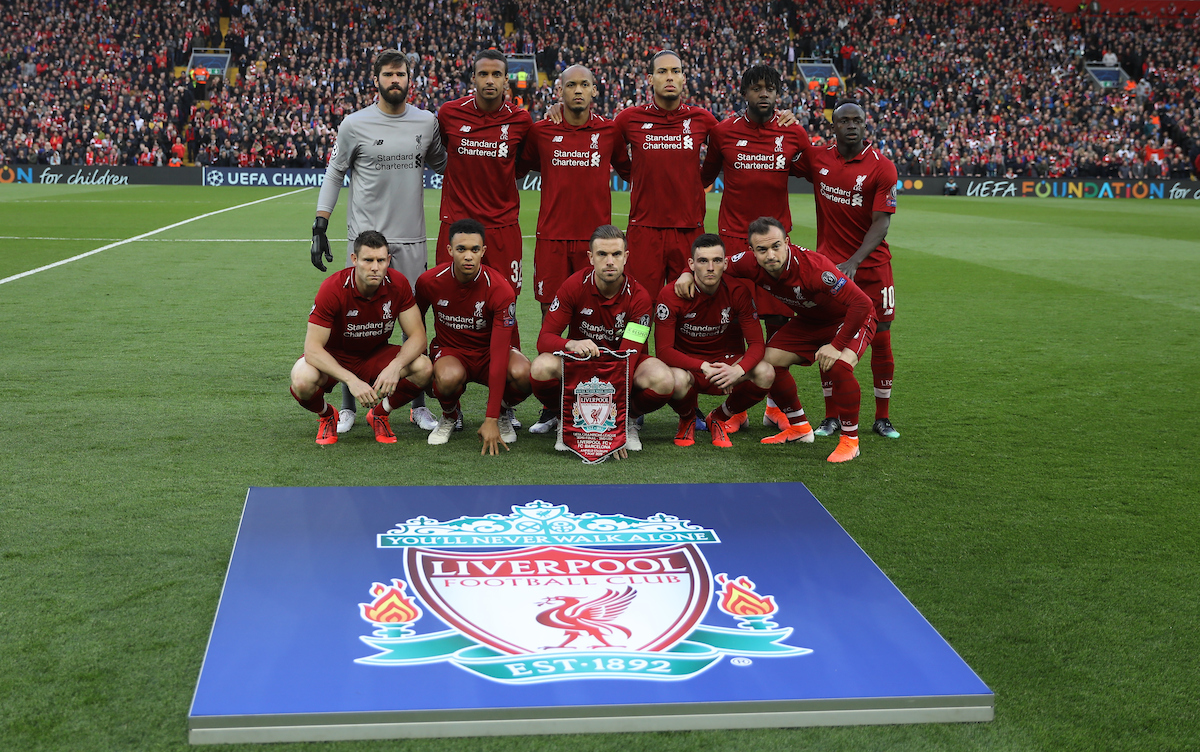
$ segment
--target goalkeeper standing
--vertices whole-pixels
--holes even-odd
[[[341,122],[318,198],[310,260],[318,270],[327,271],[322,259],[333,261],[327,235],[328,222],[347,171],[350,175],[350,195],[347,211],[347,267],[355,238],[365,230],[377,230],[386,237],[391,255],[391,265],[413,284],[427,267],[426,231],[423,198],[425,166],[442,173],[446,162],[446,152],[439,135],[436,117],[427,111],[405,104],[410,84],[409,60],[402,51],[386,50],[375,57],[372,77],[380,95],[376,103],[351,114]],[[337,433],[349,432],[355,421],[355,399],[344,383]],[[413,420],[428,431],[437,425],[420,395],[413,403]]]

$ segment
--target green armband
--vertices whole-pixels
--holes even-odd
[[[647,340],[650,332],[650,327],[637,323],[631,323],[626,325],[623,335],[623,338],[643,345]]]

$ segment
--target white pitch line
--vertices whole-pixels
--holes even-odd
[[[0,285],[7,283],[81,259],[94,255],[103,251],[141,240],[150,236],[206,218],[214,216],[219,214],[302,192],[309,189],[305,188],[257,200],[243,204],[206,213],[147,232],[137,236],[111,243],[96,249],[31,270],[0,279]]]

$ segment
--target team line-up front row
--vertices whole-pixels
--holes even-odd
[[[845,462],[859,456],[860,388],[853,370],[876,334],[878,316],[871,298],[827,257],[791,243],[780,220],[761,216],[746,227],[749,250],[728,254],[720,235],[702,234],[693,241],[686,270],[653,301],[648,291],[624,271],[630,255],[624,232],[608,223],[595,229],[588,243],[588,267],[574,273],[561,284],[545,314],[532,363],[516,346],[516,297],[512,284],[482,260],[487,251],[487,229],[475,219],[458,220],[448,229],[448,260],[421,274],[414,285],[391,265],[387,238],[377,231],[362,231],[355,240],[351,266],[328,277],[320,287],[309,317],[303,355],[291,370],[291,393],[300,404],[318,416],[317,444],[336,444],[338,413],[324,398],[341,381],[368,411],[366,419],[380,443],[395,443],[388,415],[426,390],[440,403],[442,416],[428,438],[430,445],[445,444],[462,421],[458,403],[469,381],[488,387],[486,416],[478,430],[484,454],[495,454],[516,440],[510,409],[532,394],[545,405],[560,404],[561,351],[583,358],[598,356],[601,349],[637,352],[631,366],[627,450],[642,449],[636,418],[668,405],[680,416],[675,445],[694,445],[698,393],[725,395],[725,401],[705,417],[713,445],[731,447],[729,436],[747,424],[746,410],[767,398],[777,375],[792,366],[817,364],[830,389],[841,436],[829,462]],[[762,443],[813,442],[814,433],[793,390],[779,407],[778,432]],[[765,342],[755,304],[755,287],[781,303],[795,314]],[[425,323],[431,308],[434,339],[427,344]],[[389,343],[397,323],[404,337],[402,346]],[[646,353],[652,326],[656,356]]]

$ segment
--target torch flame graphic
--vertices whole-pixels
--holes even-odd
[[[759,596],[755,591],[755,584],[745,576],[741,576],[734,580],[730,580],[725,573],[716,575],[716,580],[723,588],[719,595],[718,607],[727,614],[738,618],[751,617],[763,617],[776,613],[777,607],[772,596]]]
[[[362,616],[365,620],[378,624],[401,624],[414,622],[422,616],[422,611],[415,602],[404,594],[407,584],[401,580],[393,579],[391,588],[379,582],[374,583],[370,591],[376,599],[369,604],[359,604]]]

